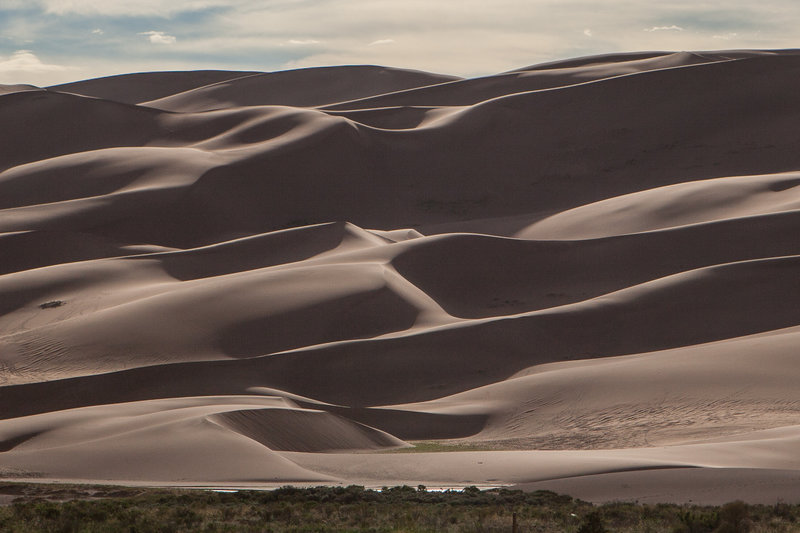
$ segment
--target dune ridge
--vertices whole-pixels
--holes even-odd
[[[519,484],[528,488],[557,487],[580,494],[630,497],[619,480],[631,480],[645,496],[673,498],[699,480],[708,491],[736,479],[754,499],[772,470],[781,484],[797,472],[800,303],[800,133],[800,51],[646,52],[587,57],[539,65],[475,79],[375,66],[329,67],[265,73],[216,71],[138,73],[48,87],[0,86],[0,143],[0,310],[0,477],[188,485],[263,486],[298,483],[426,484],[436,486]],[[438,443],[442,453],[407,453],[416,440]]]

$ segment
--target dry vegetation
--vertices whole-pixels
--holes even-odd
[[[13,499],[8,505],[0,506],[0,530],[15,532],[37,531],[58,532],[148,532],[241,531],[300,532],[341,531],[364,532],[512,532],[512,519],[516,513],[518,532],[545,531],[592,533],[607,531],[636,532],[734,532],[800,531],[800,506],[784,504],[769,506],[733,502],[720,507],[683,506],[667,504],[652,505],[617,503],[598,506],[546,491],[529,493],[504,489],[484,491],[469,486],[462,491],[432,492],[423,487],[394,487],[376,491],[357,486],[344,487],[286,488],[270,491],[243,491],[228,493],[194,490],[156,489],[6,483],[0,486],[0,494]]]

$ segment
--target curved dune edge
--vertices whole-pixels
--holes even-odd
[[[798,444],[798,429],[791,427],[758,436],[754,439],[720,443],[707,443],[659,448],[580,451],[510,451],[415,454],[410,459],[403,454],[387,454],[359,456],[345,454],[325,455],[288,453],[288,457],[307,467],[341,477],[375,482],[381,479],[398,479],[407,484],[417,481],[426,481],[433,485],[463,484],[472,481],[485,485],[502,480],[513,483],[520,483],[604,473],[682,467],[727,468],[781,468],[797,470],[799,465],[793,450]]]
[[[800,474],[797,470],[786,470],[747,468],[672,468],[666,469],[634,471],[582,476],[549,481],[520,484],[514,487],[528,491],[549,490],[595,503],[626,501],[642,503],[668,503],[706,505],[720,505],[737,500],[755,504],[773,505],[780,502],[797,501],[800,497],[798,493],[798,482]]]
[[[645,52],[580,58],[471,79],[376,66],[329,67],[269,73],[212,71],[129,74],[50,87],[0,86],[0,122],[19,126],[0,130],[0,478],[82,480],[202,486],[272,486],[288,483],[518,486],[555,489],[598,501],[639,490],[644,501],[719,502],[723,494],[752,501],[800,498],[790,488],[797,473],[800,306],[800,159],[796,124],[800,118],[800,52],[788,51]],[[418,441],[439,453],[412,451]]]

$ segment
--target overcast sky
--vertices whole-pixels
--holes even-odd
[[[378,64],[466,76],[491,74],[541,62],[598,53],[643,50],[704,50],[750,48],[799,48],[800,0],[688,0],[668,1],[638,0],[217,0],[0,0],[0,83],[30,83],[43,86],[68,81],[134,71],[204,69],[257,70],[266,71],[339,64]]]

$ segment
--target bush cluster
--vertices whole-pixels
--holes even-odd
[[[718,507],[617,503],[598,506],[546,491],[528,493],[505,489],[481,490],[471,486],[459,491],[430,491],[423,487],[386,487],[379,491],[358,486],[301,488],[287,487],[269,491],[243,491],[228,493],[195,490],[79,488],[28,485],[24,487],[0,486],[0,493],[19,495],[11,505],[0,506],[0,531],[7,532],[197,532],[312,532],[335,531],[368,532],[510,532],[514,514],[519,532],[550,531],[581,533],[599,533],[612,531],[681,533],[715,532],[799,531],[800,506],[785,504],[766,506],[734,502]],[[68,499],[64,501],[52,501],[46,498]]]

